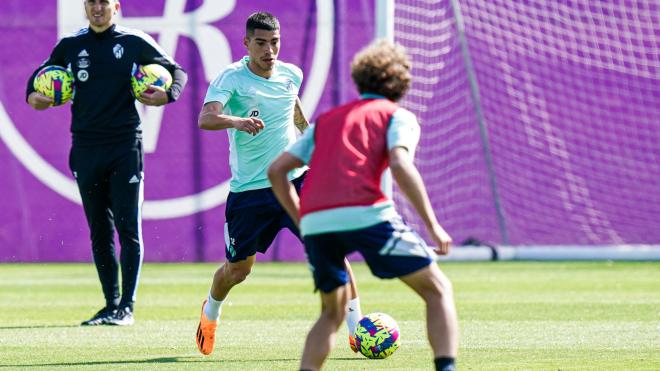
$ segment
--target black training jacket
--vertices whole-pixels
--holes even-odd
[[[103,32],[97,33],[90,28],[85,28],[72,35],[65,37],[58,42],[48,59],[41,64],[34,72],[27,83],[26,98],[34,91],[33,80],[40,69],[48,65],[58,65],[70,69],[73,73],[75,81],[75,93],[71,107],[72,115],[71,129],[74,145],[95,145],[119,142],[141,137],[140,119],[135,106],[135,99],[131,93],[130,79],[134,65],[160,64],[170,71],[173,77],[173,83],[168,92],[169,103],[175,101],[180,95],[187,81],[187,74],[174,60],[163,51],[149,35],[141,31],[114,25]]]

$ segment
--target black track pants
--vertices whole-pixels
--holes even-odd
[[[124,305],[132,305],[135,299],[139,275],[143,257],[143,247],[141,229],[141,211],[144,187],[143,180],[143,153],[141,141],[136,139],[129,142],[91,147],[74,146],[71,151],[69,164],[77,182],[90,232],[93,256],[107,305],[111,306]],[[114,233],[117,230],[121,247],[120,259],[122,276],[122,288],[120,301],[117,258],[115,254]]]

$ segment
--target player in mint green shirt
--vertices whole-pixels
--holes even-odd
[[[247,56],[228,66],[210,85],[204,102],[214,108],[220,103],[223,107],[223,112],[228,118],[232,116],[241,120],[226,129],[229,137],[230,151],[230,165],[232,176],[229,187],[232,192],[238,192],[271,187],[265,172],[270,162],[282,152],[288,145],[296,140],[296,133],[293,124],[294,112],[291,108],[298,102],[298,94],[302,81],[302,71],[295,65],[274,60],[268,60],[273,66],[271,77],[265,78],[253,72],[249,68],[251,58]],[[290,179],[298,178],[305,171],[301,167],[290,174]],[[203,129],[215,130],[218,125],[207,124]],[[220,129],[226,128],[220,122]]]
[[[201,353],[209,355],[213,350],[222,304],[232,287],[244,281],[249,274],[256,260],[256,252],[265,253],[279,231],[285,227],[300,237],[298,226],[278,203],[273,193],[267,175],[267,170],[271,162],[296,140],[296,126],[301,132],[309,125],[302,112],[298,95],[302,80],[302,72],[297,66],[277,60],[280,44],[280,30],[279,21],[269,13],[259,12],[248,17],[244,42],[249,55],[226,67],[210,85],[198,121],[199,128],[206,130],[226,130],[229,138],[231,179],[225,212],[226,219],[225,228],[226,262],[215,272],[208,298],[204,301],[196,336],[196,342]],[[351,273],[351,301],[348,308],[352,311],[346,320],[351,336],[361,315],[357,293]],[[291,171],[288,176],[299,192],[303,182],[306,168],[299,168]]]

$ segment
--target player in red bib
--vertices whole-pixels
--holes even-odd
[[[413,163],[414,151],[419,139],[420,131],[415,115],[394,103],[404,96],[411,82],[410,63],[402,48],[385,41],[378,41],[357,54],[351,66],[353,79],[361,95],[359,99],[320,115],[315,125],[307,130],[302,138],[274,161],[268,172],[274,193],[286,211],[300,227],[316,287],[321,291],[322,309],[321,315],[307,336],[301,362],[301,370],[319,370],[335,342],[336,333],[345,315],[349,292],[348,277],[344,265],[345,256],[355,251],[360,252],[374,275],[383,278],[399,278],[421,296],[426,305],[428,338],[434,353],[436,370],[454,370],[458,346],[458,326],[451,282],[435,264],[436,254],[446,255],[450,251],[451,238],[438,222],[429,200],[422,178]],[[434,251],[411,229],[401,220],[391,200],[383,194],[380,187],[382,174],[389,165],[395,180],[424,222],[429,235],[436,246]],[[287,172],[308,163],[310,169],[299,197],[294,187],[287,178]]]

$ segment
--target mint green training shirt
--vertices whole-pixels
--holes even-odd
[[[257,117],[264,122],[265,128],[255,136],[232,128],[226,129],[229,137],[230,153],[229,159],[231,172],[230,189],[233,193],[271,187],[267,174],[267,170],[272,161],[284,151],[288,146],[296,141],[296,132],[293,120],[295,103],[302,81],[303,75],[301,69],[292,64],[276,61],[273,75],[267,79],[252,73],[248,67],[249,58],[247,56],[225,68],[209,86],[204,103],[217,102],[223,104],[223,114],[241,117]],[[289,175],[289,179],[297,178],[304,172],[304,168],[293,170]]]

